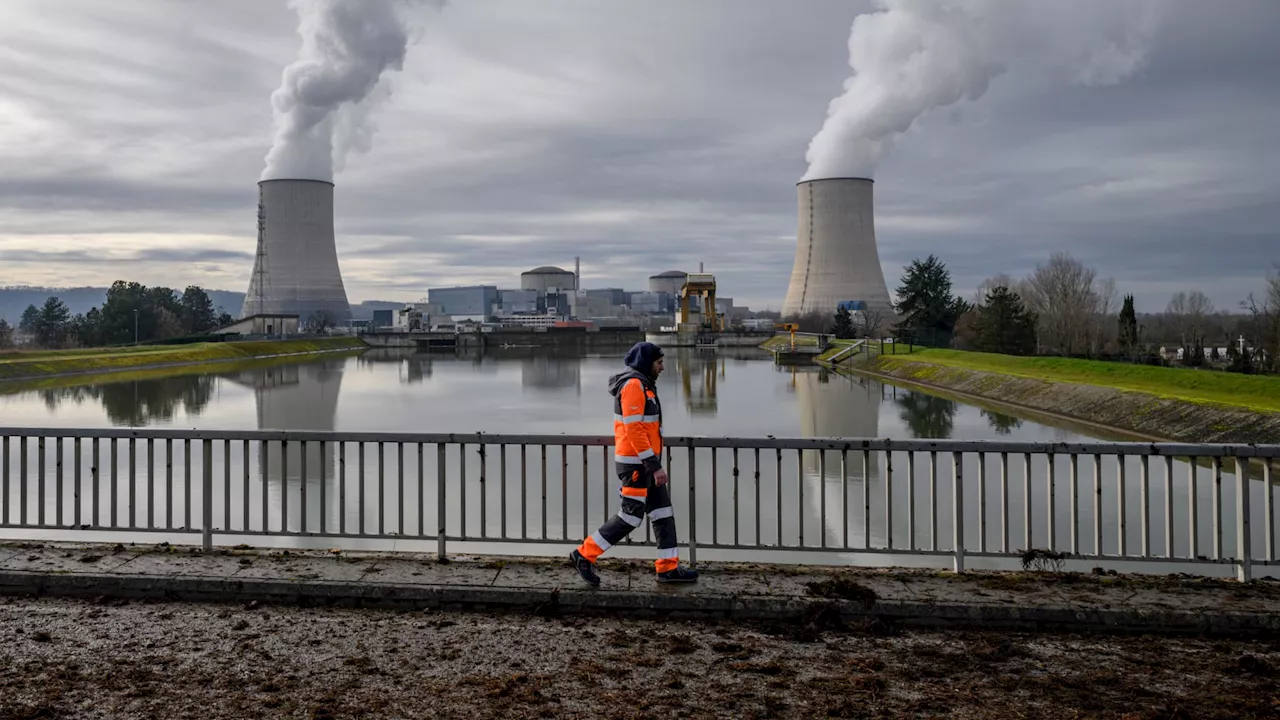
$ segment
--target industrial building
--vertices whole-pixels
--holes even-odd
[[[212,335],[273,336],[295,335],[300,332],[299,317],[293,314],[255,314],[236,321],[212,332]]]
[[[842,302],[863,302],[867,313],[877,313],[886,318],[893,317],[893,309],[879,259],[874,227],[873,202],[873,180],[865,178],[829,178],[802,182],[797,185],[798,211],[797,247],[788,291],[782,310],[784,317],[816,312],[831,315]]]
[[[240,315],[245,318],[257,315],[297,315],[304,325],[317,313],[327,313],[334,325],[350,324],[351,313],[336,255],[333,203],[334,185],[326,181],[298,179],[276,179],[259,182],[258,233],[257,252],[248,290]]]
[[[601,289],[588,289],[579,291],[579,298],[586,298],[594,300],[601,300],[612,306],[620,306],[627,305],[629,301],[629,293],[623,289],[619,288],[605,288]]]
[[[455,321],[460,320],[483,321],[493,314],[495,305],[499,303],[499,292],[497,286],[481,285],[444,288],[431,288],[428,292],[428,302],[440,308],[441,314],[452,317]]]
[[[552,266],[542,266],[521,274],[521,289],[535,291],[545,294],[553,292],[569,292],[577,290],[577,277],[575,273]]]
[[[578,326],[586,328],[623,327],[668,327],[680,322],[676,317],[683,305],[684,325],[717,331],[726,327],[729,320],[749,316],[749,309],[735,307],[731,298],[715,299],[714,278],[709,274],[690,275],[681,271],[669,271],[649,277],[649,290],[632,292],[622,288],[582,289],[580,268],[576,263],[573,272],[550,264],[534,268],[520,274],[520,289],[500,289],[494,285],[429,289],[428,296],[431,304],[432,326],[453,321],[539,329]],[[701,284],[693,292],[686,287],[691,277]],[[718,309],[715,313],[703,309],[704,304]]]
[[[684,286],[689,273],[676,270],[671,270],[649,277],[649,292],[665,294],[668,299],[667,304],[662,307],[660,313],[674,313],[676,309],[675,302]]]
[[[495,314],[500,315],[508,315],[531,314],[539,312],[539,293],[534,290],[500,290],[498,303]]]
[[[542,266],[521,274],[521,290],[537,293],[538,313],[568,317],[572,314],[574,302],[578,288],[578,276],[576,272],[570,272],[554,266]]]

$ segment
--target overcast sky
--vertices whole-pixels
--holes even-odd
[[[456,0],[440,13],[424,9],[425,32],[392,82],[393,96],[375,112],[373,150],[352,157],[336,178],[337,249],[350,299],[417,300],[432,286],[479,283],[516,286],[520,271],[545,263],[568,267],[581,255],[584,286],[643,289],[650,274],[704,263],[738,304],[779,309],[789,278],[795,247],[795,182],[806,172],[805,150],[849,73],[847,41],[852,20],[869,2],[722,0],[629,2]],[[909,260],[935,252],[948,264],[962,293],[996,272],[1024,275],[1056,250],[1067,250],[1138,297],[1139,311],[1160,310],[1175,290],[1202,289],[1222,308],[1235,307],[1280,257],[1280,2],[1273,0],[1175,1],[1164,7],[1145,66],[1126,82],[1111,87],[1068,87],[1010,71],[984,97],[930,114],[915,124],[880,165],[876,179],[877,227],[882,262],[891,290]],[[106,285],[115,279],[244,291],[255,247],[256,186],[271,139],[270,95],[297,51],[296,17],[283,0],[3,0],[0,4],[0,285]]]

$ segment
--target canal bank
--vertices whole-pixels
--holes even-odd
[[[170,346],[150,346],[60,351],[19,352],[0,355],[0,389],[13,382],[26,384],[47,379],[103,375],[134,371],[189,368],[212,365],[221,370],[224,364],[253,360],[289,358],[303,360],[309,357],[337,353],[350,353],[364,350],[367,346],[358,338],[339,337],[290,340],[272,340],[237,342],[217,342]]]
[[[1149,373],[1136,382],[1122,377],[1114,384],[1141,387],[1137,389],[1090,384],[1083,374],[1068,365],[1060,380],[1052,379],[1054,368],[1029,370],[1047,377],[1028,376],[1015,367],[1000,371],[962,366],[974,354],[974,364],[981,367],[982,354],[948,352],[934,359],[927,351],[908,355],[880,355],[858,358],[834,367],[840,371],[949,395],[964,401],[991,403],[1042,417],[1058,418],[1144,439],[1186,442],[1280,444],[1280,413],[1269,408],[1277,396],[1265,384],[1278,383],[1274,378],[1224,377],[1224,373],[1146,367],[1141,370],[1173,373],[1163,393],[1158,390],[1160,373]],[[1236,403],[1223,402],[1227,396],[1213,382],[1224,380],[1246,382]],[[1067,361],[1085,365],[1109,365],[1084,361]],[[1188,381],[1185,372],[1197,376]]]

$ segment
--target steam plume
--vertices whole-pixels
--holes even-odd
[[[332,181],[335,166],[340,169],[347,153],[352,150],[364,151],[370,147],[371,135],[365,123],[372,107],[390,94],[382,79],[386,70],[401,70],[412,36],[409,19],[415,6],[427,4],[440,8],[444,0],[290,0],[290,6],[298,13],[302,45],[298,60],[284,69],[281,86],[271,95],[274,114],[274,139],[261,179],[295,178]]]
[[[804,180],[833,177],[870,177],[897,137],[928,110],[982,97],[994,79],[1011,70],[1027,70],[1047,79],[1087,85],[1118,84],[1142,66],[1154,28],[1158,0],[1074,0],[1067,2],[988,0],[875,0],[878,11],[856,17],[849,38],[850,64],[855,74],[845,82],[845,92],[830,103],[827,121],[811,142],[806,157],[810,164]]]

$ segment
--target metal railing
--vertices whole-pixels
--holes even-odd
[[[916,555],[963,571],[970,558],[1149,562],[1233,565],[1239,579],[1251,579],[1255,565],[1277,565],[1273,477],[1280,446],[1111,443],[1064,444],[976,441],[671,437],[665,450],[680,537],[691,563],[701,552],[807,562],[902,564]],[[611,436],[349,433],[345,432],[0,428],[0,533],[7,537],[103,538],[102,533],[200,534],[207,549],[217,541],[277,538],[372,539],[432,544],[442,559],[450,543],[480,544],[488,552],[517,552],[534,544],[575,544],[618,509],[618,483],[613,466]],[[634,546],[652,543],[648,522],[629,539]]]

